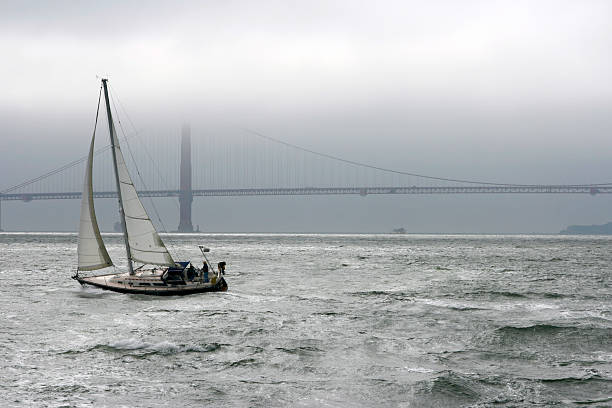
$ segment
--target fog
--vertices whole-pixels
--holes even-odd
[[[142,137],[163,133],[178,137],[182,123],[190,122],[195,140],[222,127],[240,134],[245,127],[299,146],[372,165],[434,176],[504,183],[548,184],[611,183],[612,82],[608,79],[612,66],[612,3],[605,1],[448,1],[416,2],[292,1],[166,2],[66,2],[7,1],[0,4],[0,37],[2,89],[0,96],[0,191],[86,155],[93,125],[100,77],[106,77]],[[459,196],[424,196],[195,198],[192,219],[203,231],[269,231],[386,232],[401,226],[412,232],[557,232],[569,224],[592,224],[610,222],[610,197],[565,195]],[[2,202],[2,227],[6,230],[75,230],[78,222],[78,200],[30,202]],[[155,199],[168,230],[176,229],[178,212],[174,199]],[[117,214],[111,199],[96,204],[103,229],[111,229]]]

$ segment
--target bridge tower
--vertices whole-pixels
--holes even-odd
[[[182,128],[181,147],[180,178],[180,193],[179,197],[180,211],[180,217],[178,229],[179,232],[193,232],[193,227],[191,218],[193,197],[192,186],[191,146],[190,129],[189,125],[185,124]]]

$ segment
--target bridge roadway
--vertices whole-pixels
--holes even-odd
[[[372,194],[591,194],[591,195],[612,193],[612,185],[606,186],[572,185],[550,185],[516,186],[463,186],[445,187],[441,186],[425,187],[318,187],[292,188],[260,188],[238,189],[204,189],[192,190],[192,196],[250,196],[293,195],[359,195],[364,196]],[[6,201],[15,200],[25,201],[55,199],[81,199],[81,192],[56,192],[52,193],[22,193],[0,194],[0,200]],[[154,190],[138,192],[141,197],[180,197],[182,190]],[[114,191],[94,192],[94,198],[116,198],[118,194]]]

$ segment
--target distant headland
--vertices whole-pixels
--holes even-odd
[[[567,234],[590,235],[612,235],[612,221],[602,225],[572,225],[567,227],[567,229],[561,231],[560,234]]]

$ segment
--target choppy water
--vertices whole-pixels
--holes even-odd
[[[0,361],[2,406],[313,406],[350,407],[393,406],[435,407],[544,406],[612,406],[612,340],[611,237],[503,236],[295,235],[225,235],[173,236],[166,240],[175,253],[198,260],[197,243],[213,247],[213,260],[227,260],[229,292],[171,298],[143,297],[82,288],[70,279],[76,260],[76,236],[68,234],[4,234],[0,234]],[[123,257],[119,236],[106,237],[112,257],[119,262]]]

